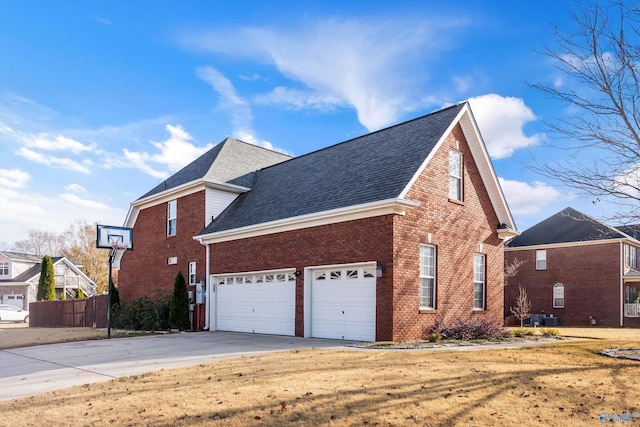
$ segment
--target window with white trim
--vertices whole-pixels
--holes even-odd
[[[420,245],[420,309],[435,309],[436,295],[436,247],[431,245]]]
[[[168,202],[167,209],[167,236],[175,236],[177,227],[177,200],[173,200]]]
[[[0,275],[3,276],[8,276],[9,274],[9,262],[0,262]]]
[[[486,287],[485,272],[486,259],[485,255],[481,254],[474,254],[474,310],[485,310],[485,291]]]
[[[564,308],[564,285],[560,283],[556,283],[553,288],[553,308]]]
[[[545,270],[547,265],[547,251],[545,250],[537,250],[536,253],[536,270]]]
[[[449,152],[449,198],[454,200],[463,201],[462,175],[462,155],[459,151],[451,150]]]
[[[638,248],[634,246],[625,244],[624,248],[625,252],[625,265],[629,267],[637,268],[638,266]]]
[[[197,277],[196,272],[196,262],[189,262],[189,285],[195,285],[197,280],[196,277]]]

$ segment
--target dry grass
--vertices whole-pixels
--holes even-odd
[[[0,425],[142,425],[161,426],[218,425],[222,426],[277,425],[422,425],[432,426],[475,425],[481,426],[530,425],[599,425],[599,413],[617,414],[640,412],[640,362],[607,358],[596,353],[600,350],[613,347],[640,347],[640,331],[625,329],[573,329],[559,328],[564,335],[596,337],[600,339],[587,341],[565,341],[537,347],[466,352],[417,350],[303,350],[226,360],[95,384],[0,403]]]
[[[0,326],[0,350],[20,347],[74,341],[78,341],[107,338],[107,330],[98,330],[91,328],[31,328],[26,324],[16,324],[2,323]]]

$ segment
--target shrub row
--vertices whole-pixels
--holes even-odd
[[[169,310],[171,297],[164,292],[159,291],[155,300],[146,296],[133,300],[127,302],[123,304],[117,303],[112,306],[111,320],[114,328],[130,330],[161,331],[169,329]]]
[[[499,323],[483,320],[474,319],[473,321],[465,322],[460,320],[449,323],[438,319],[434,325],[425,329],[424,338],[430,341],[437,341],[442,339],[449,340],[463,340],[486,339],[491,339],[504,337],[504,332],[502,327]]]

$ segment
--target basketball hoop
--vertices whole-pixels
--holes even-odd
[[[127,250],[128,249],[128,245],[126,244],[119,243],[115,243],[111,245],[111,248],[115,251],[123,250]]]

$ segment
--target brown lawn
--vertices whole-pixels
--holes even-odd
[[[566,426],[600,425],[599,417],[603,412],[615,415],[640,412],[640,362],[607,358],[596,353],[602,349],[614,347],[640,347],[640,330],[620,329],[560,329],[565,336],[597,337],[593,340],[560,341],[534,347],[472,351],[394,350],[302,350],[226,360],[83,386],[21,399],[0,402],[0,425],[122,425],[179,426],[202,425],[238,426],[257,425],[342,426],[346,425],[497,426],[561,425]]]

